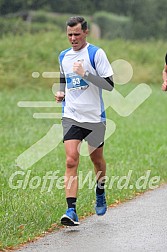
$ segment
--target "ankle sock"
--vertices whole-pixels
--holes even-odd
[[[77,198],[73,197],[70,197],[66,198],[66,199],[68,207],[69,208],[74,208],[75,212],[76,212],[76,202]]]
[[[98,195],[102,195],[104,192],[104,187],[105,183],[103,182],[101,182],[97,181],[96,192]]]

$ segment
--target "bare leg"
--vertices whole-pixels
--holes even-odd
[[[65,146],[66,156],[66,163],[65,182],[65,188],[66,198],[71,197],[77,197],[78,185],[77,170],[79,162],[79,158],[78,145],[79,145],[81,141],[79,140],[69,140],[64,142]]]
[[[66,163],[65,182],[65,189],[66,197],[68,208],[66,212],[61,218],[61,223],[66,226],[75,226],[79,225],[77,213],[76,215],[76,199],[77,197],[78,185],[77,170],[79,162],[79,158],[78,145],[79,145],[81,141],[79,140],[68,140],[64,142],[65,146],[66,156]]]
[[[90,153],[91,151],[90,157],[94,165],[95,175],[96,173],[97,179],[98,181],[106,175],[106,163],[103,156],[103,147],[97,148],[92,152],[92,148],[90,145],[89,147]]]

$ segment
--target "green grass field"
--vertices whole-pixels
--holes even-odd
[[[51,33],[32,35],[26,34],[21,37],[7,37],[2,39],[0,43],[0,52],[1,60],[0,64],[1,80],[0,104],[1,124],[0,138],[1,148],[0,181],[1,185],[0,210],[0,249],[16,246],[42,234],[47,230],[54,227],[59,228],[61,216],[66,208],[64,189],[57,189],[56,179],[49,191],[49,180],[44,188],[42,188],[43,177],[49,172],[59,171],[58,175],[59,179],[64,175],[65,165],[65,155],[62,141],[59,146],[26,170],[22,170],[17,166],[15,161],[20,154],[47,134],[49,130],[55,123],[60,124],[60,119],[33,119],[33,112],[47,112],[54,113],[61,108],[21,108],[16,105],[20,101],[54,101],[54,96],[51,90],[54,79],[45,79],[41,77],[35,80],[31,76],[32,71],[38,71],[41,75],[42,71],[58,71],[57,57],[59,52],[69,46],[64,35],[58,31],[55,35]],[[166,111],[167,105],[167,94],[161,91],[161,75],[164,53],[166,49],[162,42],[150,42],[110,41],[94,41],[105,49],[111,61],[121,58],[130,62],[134,70],[134,74],[130,84],[122,86],[116,85],[116,89],[125,96],[141,82],[149,84],[152,90],[152,95],[128,117],[121,117],[111,108],[107,109],[107,118],[114,121],[116,125],[116,131],[106,140],[104,152],[107,164],[107,175],[109,179],[106,190],[107,200],[108,205],[134,197],[137,193],[150,189],[150,184],[156,186],[167,182],[166,160],[167,156],[167,140],[166,129],[167,115]],[[77,209],[80,218],[94,213],[95,194],[94,189],[89,189],[89,180],[83,187],[79,189]],[[89,171],[93,173],[93,167],[88,157],[81,156],[79,170],[85,179]],[[128,186],[125,188],[125,181],[121,180],[122,176],[127,176],[131,174]],[[15,171],[16,175],[11,184],[11,177]],[[139,179],[147,175],[147,181]],[[64,185],[61,178],[58,186]],[[12,185],[19,188],[11,188]]]

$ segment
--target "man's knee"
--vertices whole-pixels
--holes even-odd
[[[99,167],[99,168],[103,166],[105,162],[103,158],[91,157],[92,163],[93,161],[94,166]]]
[[[71,157],[67,157],[66,160],[66,167],[69,168],[76,168],[78,165],[79,159],[77,158]]]

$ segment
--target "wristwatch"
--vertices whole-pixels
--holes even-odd
[[[89,72],[90,71],[86,70],[83,77],[84,79],[88,79],[87,78],[89,74]]]

